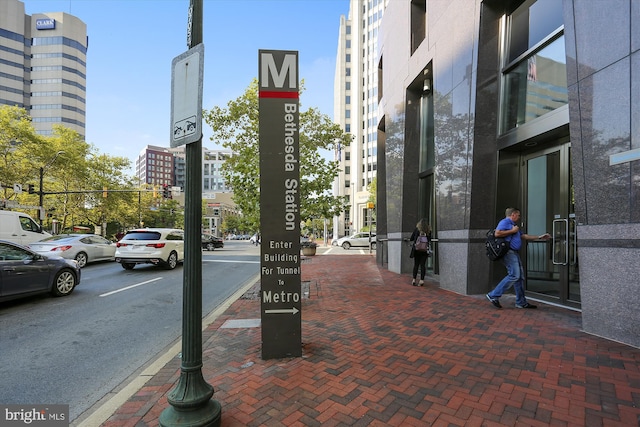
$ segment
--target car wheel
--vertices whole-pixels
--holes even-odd
[[[175,269],[177,265],[178,261],[176,252],[171,252],[166,262],[166,268],[170,270]]]
[[[133,263],[121,263],[122,267],[126,270],[132,270],[135,266],[135,264]]]
[[[207,251],[214,251],[215,247],[216,246],[212,243],[207,243],[206,248]]]
[[[348,250],[350,249],[351,245],[349,242],[344,242],[342,245],[343,249]]]
[[[71,270],[66,269],[59,271],[55,277],[52,292],[53,295],[58,297],[65,296],[71,294],[73,290],[77,283],[77,279]]]
[[[376,249],[376,242],[372,242],[371,245],[371,249],[374,250]]]
[[[75,259],[77,262],[79,267],[82,268],[86,266],[88,259],[87,254],[83,252],[79,252],[75,257]]]

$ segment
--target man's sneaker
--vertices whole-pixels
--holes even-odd
[[[420,280],[419,282],[419,286],[424,286],[424,280]]]
[[[516,304],[516,308],[525,309],[536,309],[537,307],[537,306],[527,302],[523,305]]]
[[[490,294],[486,294],[486,298],[492,303],[494,307],[498,308],[502,308],[502,307],[498,299],[493,298],[488,295]]]
[[[416,279],[413,279],[412,281],[412,285],[415,286],[417,286],[416,281]]]

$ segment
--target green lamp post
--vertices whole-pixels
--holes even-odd
[[[164,427],[177,426],[199,427],[220,426],[221,420],[221,405],[212,399],[214,388],[206,382],[202,374],[202,275],[201,230],[202,164],[201,160],[202,144],[202,135],[198,140],[186,145],[185,220],[185,258],[184,263],[182,353],[181,373],[177,386],[168,394],[168,402],[172,405],[162,412],[159,418],[159,424]],[[190,0],[188,38],[188,45],[190,49],[202,43],[202,20],[203,0]]]

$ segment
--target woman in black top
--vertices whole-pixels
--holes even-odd
[[[423,286],[426,273],[426,263],[427,259],[430,255],[430,252],[415,250],[415,243],[418,237],[422,234],[427,235],[429,242],[429,247],[431,240],[431,228],[426,218],[422,218],[417,224],[415,229],[412,234],[410,240],[412,243],[411,253],[410,255],[414,260],[413,275],[412,286]],[[420,279],[419,283],[416,283],[418,269],[420,269]]]

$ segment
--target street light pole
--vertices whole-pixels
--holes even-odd
[[[185,239],[183,273],[183,312],[181,373],[177,384],[167,397],[168,402],[171,406],[167,408],[160,414],[159,423],[161,427],[218,427],[221,423],[221,404],[212,398],[215,389],[204,379],[202,372],[202,261],[201,238],[202,216],[201,210],[202,190],[202,134],[197,141],[186,144],[185,152],[186,162],[184,229]],[[192,49],[202,43],[203,0],[190,0],[190,7],[188,35],[188,47]]]
[[[39,188],[38,192],[39,198],[39,224],[41,228],[43,227],[44,217],[44,205],[43,207],[44,200],[44,196],[43,183],[44,173],[47,168],[52,165],[54,161],[58,158],[59,155],[64,154],[63,150],[57,152],[54,156],[46,165],[39,168]]]
[[[38,205],[40,208],[38,217],[39,221],[39,224],[42,229],[44,220],[43,215],[43,202],[44,200],[43,185],[44,167],[40,167],[39,170],[39,192],[38,190],[39,198],[39,205]]]

